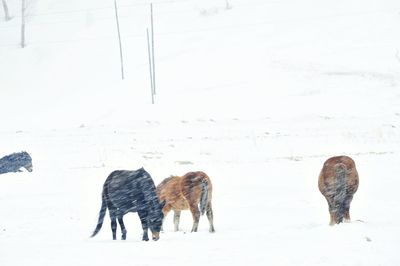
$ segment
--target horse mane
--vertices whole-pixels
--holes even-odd
[[[171,175],[171,176],[164,179],[159,185],[159,186],[163,186],[173,178],[175,177]]]

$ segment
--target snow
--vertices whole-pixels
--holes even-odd
[[[400,36],[400,3],[393,0],[314,0],[294,1],[228,0],[230,8],[226,9],[226,0],[154,0],[157,93],[154,106],[151,102],[145,27],[150,27],[149,1],[118,0],[126,79],[121,80],[113,0],[28,1],[27,48],[19,48],[19,1],[7,1],[13,20],[0,20],[0,156],[24,150],[32,154],[34,171],[0,175],[0,265],[107,265],[114,264],[161,265],[399,265],[400,210],[398,193],[400,162]],[[189,211],[182,212],[179,232],[173,232],[172,214],[168,215],[160,241],[142,242],[140,221],[136,214],[126,214],[127,241],[112,241],[108,215],[101,231],[95,238],[89,238],[95,227],[101,203],[100,195],[103,183],[109,173],[117,169],[135,169],[143,167],[151,174],[156,184],[172,174],[182,175],[189,171],[202,170],[212,179],[215,234],[209,234],[206,216],[200,217],[199,233],[190,233],[192,219]],[[329,226],[328,205],[316,186],[318,175],[324,161],[330,156],[347,154],[355,160],[360,177],[360,186],[351,205],[352,223]]]

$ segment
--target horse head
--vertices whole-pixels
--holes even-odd
[[[152,239],[155,241],[159,240],[160,236],[160,233],[164,217],[162,210],[165,205],[165,201],[162,202],[157,204],[159,206],[155,206],[155,207],[152,212],[150,216],[149,214],[150,225],[149,226],[152,233]]]
[[[32,172],[33,170],[32,159],[30,155],[26,152],[24,151],[20,153],[21,161],[23,165],[21,166],[24,167],[27,171]]]

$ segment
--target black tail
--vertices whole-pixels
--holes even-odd
[[[200,201],[200,209],[201,215],[205,215],[204,214],[206,211],[208,199],[208,184],[207,180],[203,178],[201,182],[202,189]]]
[[[96,227],[91,237],[94,237],[100,230],[102,226],[104,218],[107,208],[107,206],[106,201],[104,196],[102,196],[102,203],[101,208],[99,214],[98,222]]]
[[[343,222],[343,220],[345,213],[345,206],[347,195],[347,167],[343,164],[339,164],[335,165],[335,178],[336,180],[335,193],[333,205],[334,205],[334,211],[336,218],[336,222],[339,223]]]

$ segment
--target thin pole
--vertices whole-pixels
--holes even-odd
[[[228,0],[226,0],[226,8],[227,10],[232,8],[233,7],[229,4]]]
[[[7,21],[11,19],[11,17],[10,17],[7,4],[5,0],[2,0],[3,7],[5,15],[5,20]]]
[[[151,10],[151,30],[152,50],[152,62],[153,76],[152,74],[153,82],[153,93],[156,94],[156,89],[155,72],[155,63],[154,46],[154,32],[153,15],[153,5],[152,3],[150,4]]]
[[[146,27],[147,39],[148,50],[149,66],[150,79],[151,85],[151,90],[152,104],[154,104],[154,92],[153,75],[152,68],[151,51],[150,46],[149,29],[147,28]]]
[[[117,7],[117,3],[116,0],[114,0],[115,8],[116,21],[118,34],[119,42],[120,54],[121,70],[121,74],[123,80],[124,78],[124,73],[123,60],[123,56],[122,47],[120,31],[118,15]]]
[[[21,6],[21,47],[24,48],[25,46],[25,0],[22,0]]]

